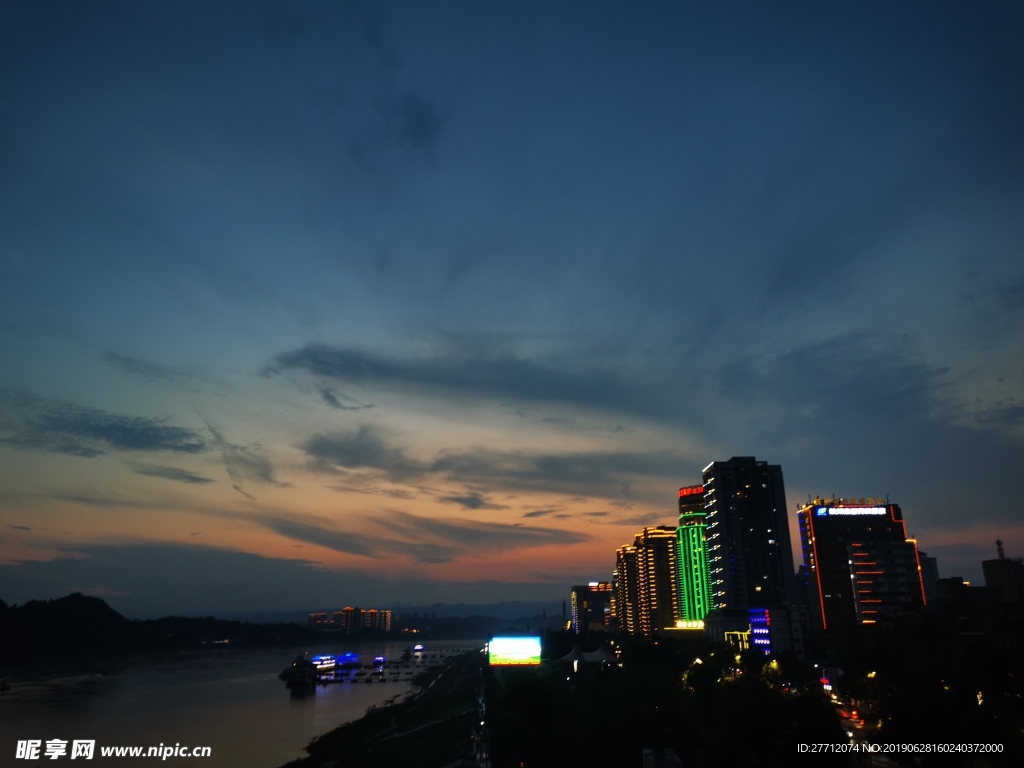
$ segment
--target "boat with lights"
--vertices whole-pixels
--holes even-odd
[[[343,654],[318,654],[310,656],[306,654],[301,655],[279,674],[279,678],[285,682],[288,688],[311,686],[331,682],[344,682],[350,680],[352,672],[360,669],[359,655],[355,653],[345,653]]]

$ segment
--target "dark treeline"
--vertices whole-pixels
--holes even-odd
[[[652,640],[623,636],[615,639],[622,665],[558,662],[577,645],[585,652],[612,638],[594,635],[584,638],[553,633],[544,638],[545,660],[540,668],[501,668],[487,670],[488,721],[492,762],[496,768],[524,765],[640,766],[642,750],[671,748],[687,766],[755,766],[792,765],[797,758],[795,744],[819,742],[841,743],[847,741],[835,710],[821,691],[801,687],[817,678],[813,666],[794,657],[781,657],[773,667],[760,652],[737,653],[705,638]]]
[[[488,725],[493,768],[534,765],[640,766],[643,749],[672,749],[686,767],[737,766],[844,765],[973,766],[977,768],[1017,765],[1024,754],[1024,654],[1021,649],[992,645],[979,638],[973,645],[882,643],[851,656],[831,672],[841,703],[831,701],[818,681],[824,670],[788,652],[767,657],[758,650],[740,652],[706,638],[645,638],[592,633],[585,637],[552,632],[544,637],[544,663],[538,668],[491,668],[487,674]],[[797,744],[849,744],[847,729],[856,728],[873,743],[910,744],[990,743],[1002,745],[998,754],[891,754],[873,763],[867,754],[798,755]],[[560,661],[577,647],[585,653],[602,646],[618,649],[619,665]],[[859,727],[840,719],[840,712],[855,712]]]

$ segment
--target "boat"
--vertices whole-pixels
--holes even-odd
[[[360,669],[358,654],[353,653],[337,654],[318,654],[308,658],[305,654],[298,657],[286,668],[279,674],[279,678],[284,681],[289,688],[314,686],[319,683],[344,682],[350,679],[349,675],[352,670]]]
[[[303,655],[298,657],[292,662],[291,666],[286,668],[279,674],[279,678],[285,682],[287,688],[301,688],[315,686],[319,678],[319,672],[315,664]]]

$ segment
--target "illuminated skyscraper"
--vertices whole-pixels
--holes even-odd
[[[711,573],[711,586],[714,608],[746,611],[752,608],[774,607],[796,603],[796,587],[781,467],[750,457],[734,457],[728,461],[711,463],[703,471],[706,518],[706,533]]]
[[[635,537],[637,561],[640,633],[649,636],[664,628],[674,627],[679,613],[678,599],[677,546],[677,528],[667,526],[660,526],[656,528],[646,527]]]
[[[617,612],[620,631],[625,631],[630,634],[639,634],[641,629],[638,615],[639,601],[637,562],[637,547],[632,545],[624,545],[616,550],[616,572]]]
[[[571,621],[573,632],[577,634],[585,634],[591,631],[606,631],[610,629],[613,607],[613,585],[608,582],[591,582],[587,585],[580,585],[572,587],[571,598]]]
[[[698,485],[679,488],[679,526],[677,530],[678,571],[678,619],[686,621],[702,621],[712,606],[711,599],[710,570],[706,538],[706,515],[704,504],[703,486]]]
[[[617,609],[620,628],[632,634],[652,635],[663,629],[674,627],[679,613],[678,586],[678,556],[677,531],[675,527],[661,526],[656,528],[646,527],[636,536],[633,544],[620,547],[617,551],[616,580],[617,588]]]
[[[873,624],[883,617],[901,614],[919,608],[927,602],[916,540],[908,539],[900,506],[873,499],[817,499],[798,510],[801,541],[809,582],[810,618],[813,629],[839,635],[858,625]]]

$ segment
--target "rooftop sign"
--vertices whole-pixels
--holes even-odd
[[[683,487],[679,489],[679,497],[703,495],[703,485],[691,486]]]
[[[821,506],[816,508],[815,515],[819,517],[842,515],[848,516],[873,515],[884,515],[888,513],[887,507],[881,506]]]

